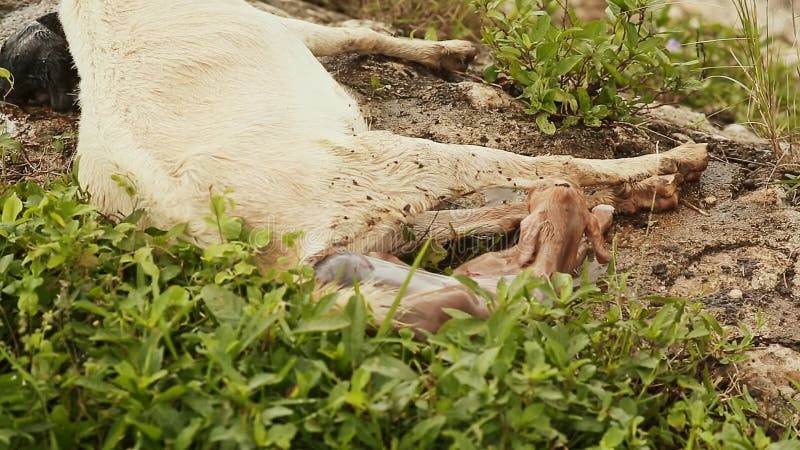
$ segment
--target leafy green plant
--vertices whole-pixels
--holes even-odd
[[[0,86],[3,86],[5,90],[2,94],[3,98],[5,98],[9,91],[13,89],[14,83],[13,76],[10,71],[4,68],[0,67]],[[8,87],[6,89],[5,86],[7,83]]]
[[[794,63],[794,72],[784,78],[781,68],[785,66],[780,60],[777,48],[770,42],[768,25],[763,31],[758,19],[758,5],[755,0],[732,0],[737,11],[742,32],[744,38],[740,53],[733,52],[733,56],[741,70],[744,80],[743,85],[749,94],[749,115],[752,119],[750,123],[760,134],[768,139],[772,145],[777,161],[782,162],[787,153],[781,143],[795,140],[798,128],[797,105],[800,94],[797,85],[800,80],[800,69]],[[781,120],[781,110],[785,111],[787,107],[791,107],[795,113]]]
[[[521,98],[527,103],[527,112],[535,116],[540,131],[551,134],[557,130],[552,118],[562,119],[564,125],[576,124],[581,119],[586,125],[595,126],[607,117],[626,118],[636,109],[652,102],[659,96],[671,92],[697,87],[687,75],[686,65],[693,64],[673,62],[665,48],[667,37],[659,31],[666,19],[663,2],[656,0],[608,0],[607,18],[582,24],[570,8],[554,1],[516,0],[514,9],[503,8],[503,0],[470,0],[484,17],[483,40],[493,51],[496,63],[488,67],[485,74],[487,81],[494,82],[501,73],[509,76],[522,88]],[[555,23],[552,17],[555,8],[565,17],[561,24]]]
[[[0,129],[0,193],[6,190],[6,185],[8,184],[7,167],[8,162],[15,162],[22,148],[20,143],[9,134],[4,127]]]
[[[730,4],[738,12],[739,24],[735,28],[709,23],[696,17],[684,21],[678,26],[673,26],[669,32],[672,39],[683,44],[681,49],[671,53],[673,59],[686,62],[698,60],[699,64],[692,68],[704,88],[691,93],[676,92],[672,99],[705,112],[711,119],[724,123],[743,123],[771,142],[776,158],[780,161],[785,154],[785,144],[798,144],[800,92],[800,71],[796,62],[800,55],[800,50],[796,42],[788,43],[772,36],[768,21],[758,19],[759,2],[748,0],[732,0]],[[783,57],[795,52],[794,59]]]
[[[747,415],[756,409],[751,397],[727,394],[713,368],[733,362],[749,340],[735,342],[698,303],[676,298],[628,298],[625,276],[610,277],[605,292],[590,284],[575,288],[569,276],[558,276],[548,282],[523,276],[499,287],[492,318],[479,320],[459,313],[425,344],[413,341],[409,331],[373,333],[367,300],[358,295],[338,301],[335,295],[317,295],[311,268],[259,271],[254,258],[267,237],[256,239],[230,215],[232,205],[223,197],[214,197],[211,223],[218,223],[223,242],[203,250],[181,240],[184,229],[136,231],[135,216],[116,224],[106,222],[71,183],[58,183],[47,189],[25,182],[0,195],[0,447],[19,449],[60,448],[397,448],[732,448],[778,450],[792,442],[775,442]]]

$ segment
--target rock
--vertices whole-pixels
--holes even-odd
[[[738,142],[747,143],[753,143],[755,144],[764,142],[764,139],[755,134],[751,129],[741,124],[731,124],[722,129],[722,134],[728,138]]]
[[[728,292],[728,297],[732,299],[742,299],[743,297],[743,292],[739,289],[733,289]]]
[[[674,138],[679,142],[682,143],[695,143],[695,141],[690,137],[684,134],[680,133],[673,133],[672,136]]]
[[[509,107],[513,104],[513,99],[503,91],[486,84],[468,81],[457,83],[458,88],[462,90],[465,96],[471,105],[477,109],[501,109]]]
[[[713,196],[714,195],[709,195],[703,199],[703,203],[708,207],[710,207],[716,205],[717,201],[717,197]]]
[[[800,353],[780,345],[773,344],[766,347],[753,349],[748,352],[746,361],[728,366],[726,373],[734,380],[746,385],[750,394],[756,401],[760,409],[769,417],[783,423],[792,424],[800,424],[800,412],[790,404],[800,402],[800,391],[791,384],[800,380]]]
[[[722,132],[712,125],[704,114],[682,106],[664,105],[660,105],[643,111],[643,116],[662,122],[668,123],[679,127],[702,132],[711,135],[718,134]]]
[[[667,265],[664,263],[660,263],[653,266],[652,269],[653,274],[657,276],[662,276],[666,274],[668,270]]]

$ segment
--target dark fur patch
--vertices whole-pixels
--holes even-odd
[[[11,35],[0,49],[0,66],[9,70],[14,78],[14,88],[7,94],[6,101],[20,105],[35,105],[48,104],[56,111],[69,111],[75,107],[75,93],[78,82],[78,74],[71,56],[62,26],[56,13],[50,13],[39,18],[24,28]],[[5,80],[0,80],[0,92],[4,93],[8,91],[9,87]]]

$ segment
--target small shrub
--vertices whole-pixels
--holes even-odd
[[[184,229],[135,231],[135,217],[117,224],[107,223],[70,183],[58,183],[46,189],[33,184],[17,184],[0,196],[0,447],[17,449],[140,448],[485,448],[709,448],[780,449],[789,443],[774,443],[746,414],[756,409],[751,398],[724,393],[718,378],[710,375],[716,365],[729,363],[749,341],[731,342],[719,324],[695,302],[670,298],[626,298],[625,277],[611,277],[607,293],[589,284],[573,290],[570,277],[557,277],[550,283],[522,276],[500,288],[493,316],[487,320],[458,315],[425,345],[412,341],[408,331],[383,336],[372,334],[366,300],[359,296],[348,299],[342,312],[334,309],[334,296],[316,297],[311,269],[258,272],[253,257],[264,239],[256,239],[226,214],[230,205],[222,198],[214,199],[215,218],[224,242],[202,250],[179,239]]]
[[[5,190],[8,183],[8,163],[15,163],[21,150],[21,144],[11,136],[4,127],[0,127],[0,194]]]
[[[10,71],[4,68],[0,67],[0,95],[1,93],[4,100],[9,91],[13,88],[14,82],[13,77]]]
[[[659,96],[673,91],[690,89],[694,86],[685,69],[686,64],[673,62],[666,48],[667,38],[659,29],[666,21],[665,7],[660,0],[608,0],[607,18],[584,23],[579,21],[572,10],[555,1],[516,0],[514,9],[503,8],[503,0],[470,0],[484,17],[483,40],[493,51],[496,62],[487,68],[485,76],[489,82],[494,82],[501,73],[510,76],[521,88],[521,98],[527,103],[527,112],[535,116],[540,131],[551,134],[557,129],[551,119],[556,118],[566,126],[582,120],[586,125],[597,126],[605,117],[626,118],[638,108],[652,102]],[[552,17],[555,12],[565,18],[557,24]]]

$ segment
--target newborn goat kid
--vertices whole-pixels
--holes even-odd
[[[436,42],[388,37],[369,30],[326,27],[267,14],[239,0],[61,0],[60,17],[80,78],[81,117],[77,153],[80,159],[79,182],[91,193],[92,202],[107,216],[127,215],[140,207],[146,211],[143,224],[163,228],[186,222],[188,235],[202,246],[219,241],[219,231],[207,221],[210,195],[229,191],[237,206],[234,212],[252,228],[271,228],[277,238],[265,252],[264,265],[273,264],[280,256],[312,264],[335,252],[391,251],[403,243],[403,227],[444,200],[492,187],[529,188],[538,176],[565,176],[583,185],[622,184],[656,175],[680,172],[687,180],[697,179],[708,163],[705,144],[688,144],[664,153],[617,160],[590,160],[559,156],[529,157],[485,147],[445,144],[369,129],[355,99],[330,76],[314,56],[348,53],[379,53],[411,60],[439,70],[461,69],[476,55],[473,45],[462,41]],[[378,288],[364,293],[378,316],[394,298],[392,290]],[[292,249],[281,246],[281,234],[302,230],[306,236]]]
[[[484,254],[458,267],[453,273],[471,276],[510,275],[516,274],[529,267],[536,277],[548,277],[556,272],[571,273],[577,269],[587,255],[588,247],[583,244],[583,235],[587,236],[598,262],[605,264],[611,259],[602,235],[610,226],[614,208],[609,205],[597,205],[590,213],[584,194],[579,186],[561,179],[542,179],[537,182],[529,192],[526,200],[529,214],[520,224],[520,235],[518,244],[506,250]]]

